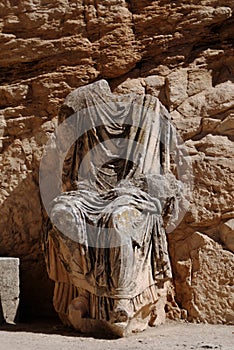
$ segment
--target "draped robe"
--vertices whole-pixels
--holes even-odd
[[[69,306],[72,300],[79,296],[85,299],[88,310],[87,317],[115,322],[112,318],[113,312],[122,307],[126,309],[130,318],[146,305],[152,305],[157,302],[159,289],[172,277],[165,230],[167,216],[176,217],[178,197],[178,181],[171,171],[171,158],[176,148],[176,140],[169,115],[158,99],[152,96],[135,94],[123,95],[112,94],[106,81],[102,80],[95,83],[78,89],[69,95],[65,102],[66,106],[60,116],[60,122],[66,122],[71,112],[75,112],[73,126],[78,138],[69,150],[63,165],[63,192],[52,201],[50,215],[52,222],[48,226],[45,243],[47,265],[50,278],[55,281],[54,304],[56,310],[65,323],[69,323],[67,318]]]

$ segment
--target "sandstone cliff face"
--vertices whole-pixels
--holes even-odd
[[[232,45],[234,27],[233,16],[234,4],[232,0],[176,1],[128,0],[50,0],[2,0],[0,6],[0,149],[1,184],[0,189],[1,212],[0,227],[0,255],[21,257],[21,304],[28,313],[40,314],[51,313],[51,285],[47,278],[42,255],[40,239],[42,223],[41,206],[38,185],[38,169],[44,145],[56,124],[56,116],[64,98],[73,89],[101,78],[107,78],[115,93],[134,91],[156,95],[168,109],[179,132],[188,146],[194,169],[194,189],[190,208],[180,226],[168,236],[175,280],[176,297],[180,307],[187,310],[189,320],[200,321],[233,323],[233,270],[234,232],[233,186],[234,78],[234,51]]]

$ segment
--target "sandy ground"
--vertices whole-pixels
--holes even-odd
[[[185,350],[189,349],[200,350],[209,349],[234,350],[234,326],[194,324],[170,322],[164,325],[149,329],[139,334],[132,335],[126,338],[114,339],[100,339],[88,336],[78,334],[57,324],[45,323],[40,323],[24,324],[15,326],[11,325],[4,326],[0,328],[0,350],[76,350],[80,349],[89,350],[102,350],[125,349],[130,350],[141,349],[146,350],[150,349],[161,350]]]

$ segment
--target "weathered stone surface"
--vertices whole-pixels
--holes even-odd
[[[188,96],[187,92],[188,86],[187,88],[188,82],[187,69],[182,68],[184,69],[176,70],[174,71],[167,76],[166,83],[166,92],[169,103],[170,109],[174,109],[184,101]]]
[[[225,244],[226,248],[234,252],[234,219],[230,219],[222,224],[220,228],[220,237],[223,243]]]
[[[173,234],[174,239],[187,238],[197,230],[221,243],[222,224],[234,218],[233,207],[233,162],[230,143],[233,139],[234,64],[233,37],[233,16],[234,2],[230,0],[217,0],[172,2],[168,1],[104,0],[91,1],[71,0],[34,1],[30,0],[14,1],[2,0],[0,6],[0,71],[1,75],[0,98],[0,191],[1,213],[0,225],[1,235],[0,255],[20,257],[22,274],[21,289],[23,310],[34,314],[51,312],[52,287],[47,278],[41,250],[40,239],[42,223],[40,196],[38,188],[38,168],[44,144],[55,127],[58,111],[66,95],[76,88],[102,78],[108,78],[113,91],[120,93],[133,92],[154,94],[170,110],[174,122],[182,137],[187,140],[194,166],[194,190],[191,207],[180,227]],[[215,301],[222,304],[222,296]],[[225,241],[223,247],[228,249]]]
[[[233,291],[234,281],[233,276],[234,258],[232,253],[223,250],[221,246],[205,235],[198,232],[195,232],[186,239],[182,241],[171,241],[171,248],[174,256],[175,282],[177,294],[177,299],[181,306],[188,311],[188,320],[192,321],[216,323],[223,323],[234,324],[234,295]]]
[[[196,148],[199,152],[203,153],[207,156],[216,157],[229,158],[233,158],[234,156],[234,145],[232,141],[226,136],[221,136],[208,134],[200,140],[198,141],[194,141],[193,143]]]
[[[19,300],[19,295],[20,291],[19,286],[20,281],[19,280],[19,258],[0,258],[0,321],[4,321],[8,323],[13,323],[16,319],[18,310]],[[2,315],[1,313],[2,309]]]
[[[212,87],[212,78],[211,71],[206,70],[201,68],[196,67],[193,69],[189,70],[188,75],[188,81],[187,92],[188,96],[191,96],[203,91],[207,89]]]
[[[146,93],[152,95],[156,97],[159,97],[160,93],[161,92],[163,88],[165,83],[165,79],[163,76],[157,75],[149,75],[148,77],[144,78],[145,85],[145,89]]]
[[[202,117],[213,116],[223,112],[229,109],[234,107],[234,90],[232,81],[228,81],[217,85],[213,88],[209,89],[190,97],[183,103],[179,106],[178,110],[183,116],[188,117],[197,116]]]

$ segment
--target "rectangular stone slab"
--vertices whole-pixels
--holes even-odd
[[[16,318],[18,309],[19,301],[19,294],[20,290],[19,285],[19,263],[20,263],[18,258],[6,258],[0,257],[0,324],[5,322],[10,323],[14,323]]]

